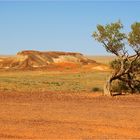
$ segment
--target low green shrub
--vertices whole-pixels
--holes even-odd
[[[98,87],[93,87],[92,90],[94,92],[103,91]]]
[[[112,92],[129,92],[129,89],[125,82],[121,81],[117,81],[113,83],[111,89]]]

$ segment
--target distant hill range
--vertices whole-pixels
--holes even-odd
[[[25,50],[27,51],[22,51],[17,53],[17,55],[13,56],[4,57],[0,57],[0,69],[32,69],[30,70],[37,69],[45,69],[50,67],[72,67],[90,65],[99,66],[99,63],[91,59],[86,57],[82,54],[81,53],[65,52],[54,52],[48,51],[50,52],[45,52],[30,50]]]

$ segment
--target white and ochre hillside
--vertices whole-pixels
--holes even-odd
[[[53,66],[65,66],[63,65],[72,66],[70,65],[80,66],[93,65],[97,67],[98,66],[99,68],[99,63],[95,63],[97,62],[93,60],[86,57],[82,54],[81,53],[65,52],[44,52],[29,50],[25,50],[27,51],[22,51],[17,53],[17,55],[9,57],[0,57],[0,69],[35,69],[40,68],[38,69],[44,68],[42,69],[49,67],[50,65]]]

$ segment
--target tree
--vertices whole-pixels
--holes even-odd
[[[123,82],[128,86],[132,93],[139,89],[140,87],[140,79],[137,78],[137,75],[139,75],[140,67],[140,23],[137,23],[137,22],[131,25],[131,31],[128,35],[122,32],[123,26],[121,22],[119,21],[114,23],[113,23],[105,25],[106,26],[101,25],[97,25],[97,31],[94,32],[92,36],[99,42],[100,42],[107,52],[111,53],[117,56],[117,58],[112,64],[113,71],[111,75],[108,79],[104,87],[104,94],[109,95],[113,95],[112,91],[111,90],[112,83],[114,80],[118,80]],[[129,44],[129,45],[133,50],[133,54],[130,55],[127,43]]]

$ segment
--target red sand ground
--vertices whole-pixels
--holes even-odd
[[[0,93],[0,139],[3,140],[9,139],[28,140],[57,140],[61,139],[66,140],[78,139],[83,140],[108,139],[120,139],[124,140],[131,139],[140,139],[140,95],[133,95],[110,97],[106,97],[99,94],[81,93],[77,94],[59,93],[61,94],[55,93]]]

